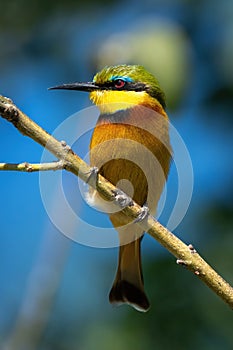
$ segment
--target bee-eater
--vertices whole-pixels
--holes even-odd
[[[91,166],[99,168],[99,173],[124,192],[140,205],[148,207],[151,213],[154,214],[169,171],[171,156],[171,148],[169,138],[169,123],[165,108],[165,97],[156,78],[139,65],[117,65],[119,66],[106,67],[94,76],[93,82],[65,84],[53,88],[77,90],[90,92],[90,99],[98,106],[100,113],[98,120],[93,132],[90,144],[90,160]],[[120,211],[111,211],[109,215],[111,222],[118,232],[120,245],[118,267],[115,279],[109,295],[110,302],[118,305],[124,303],[129,304],[139,311],[147,311],[150,305],[144,290],[141,261],[140,246],[143,234],[142,229],[134,222],[128,218]],[[100,196],[96,191],[90,190],[90,197],[94,203],[101,202]]]

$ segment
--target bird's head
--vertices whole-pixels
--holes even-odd
[[[153,106],[155,104],[159,104],[161,108],[165,108],[165,96],[159,85],[158,81],[151,73],[147,72],[143,66],[137,65],[120,65],[114,66],[106,67],[95,75],[92,82],[82,83],[65,84],[60,86],[56,86],[50,89],[64,89],[84,91],[90,92],[90,98],[100,109],[104,113],[112,113],[118,110],[126,109],[135,105]]]

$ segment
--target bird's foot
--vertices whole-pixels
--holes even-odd
[[[128,196],[122,191],[119,189],[117,189],[113,191],[114,197],[117,202],[120,206],[120,207],[125,208],[123,207],[131,206],[133,203],[132,199]]]
[[[143,221],[149,214],[149,208],[147,204],[144,204],[146,205],[142,205],[144,206],[142,207],[140,212],[136,219],[134,221],[135,223]]]
[[[94,177],[95,180],[97,180],[98,173],[99,171],[98,167],[94,166],[95,167],[91,167],[89,171],[86,173],[88,176],[87,181],[85,182],[89,183],[92,178]]]

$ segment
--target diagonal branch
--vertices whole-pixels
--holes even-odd
[[[127,203],[131,203],[122,210],[121,204],[116,194],[116,187],[99,174],[96,180],[96,176],[91,176],[93,170],[79,157],[71,149],[64,141],[58,141],[39,126],[28,117],[15,106],[12,101],[7,98],[0,96],[0,113],[2,117],[10,122],[24,135],[28,136],[47,149],[60,160],[63,164],[62,168],[73,173],[91,186],[96,188],[104,197],[105,199],[110,200],[115,204],[120,207],[123,213],[132,219],[136,219],[141,212],[142,208],[125,195]],[[162,225],[152,216],[148,215],[143,221],[136,223],[139,225],[177,258],[177,263],[186,267],[198,277],[223,300],[233,309],[233,289],[196,251],[192,245],[187,245]]]

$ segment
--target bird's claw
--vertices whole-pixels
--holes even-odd
[[[137,223],[143,221],[149,214],[149,207],[146,205],[144,205],[141,209],[140,213],[139,214],[135,220],[134,219],[134,223]]]
[[[133,202],[131,198],[128,196],[122,191],[118,189],[114,191],[113,190],[114,197],[117,202],[122,208],[132,205]]]
[[[60,143],[64,150],[68,153],[69,152],[73,152],[71,148],[72,147],[68,145],[65,140],[61,140]]]
[[[89,183],[91,179],[91,178],[95,177],[96,180],[99,171],[98,167],[94,166],[95,167],[91,167],[89,171],[86,173],[88,176],[87,181],[85,182]]]

